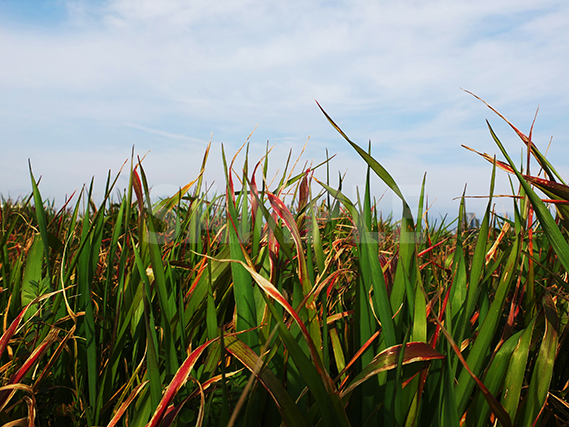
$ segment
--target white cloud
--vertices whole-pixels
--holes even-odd
[[[249,1],[116,0],[97,2],[76,0],[66,2],[68,21],[55,28],[12,26],[0,30],[0,56],[6,59],[0,70],[1,135],[19,143],[17,158],[33,157],[35,152],[52,152],[51,167],[60,170],[70,169],[68,153],[57,152],[70,144],[83,152],[101,152],[91,160],[100,162],[102,171],[115,161],[112,156],[127,157],[132,143],[144,150],[153,149],[147,160],[155,165],[158,185],[177,185],[168,157],[184,158],[185,143],[207,142],[212,131],[214,143],[224,142],[229,156],[259,122],[252,141],[262,148],[267,140],[301,144],[312,134],[307,155],[324,158],[324,146],[343,155],[342,167],[348,163],[358,170],[362,164],[325,120],[312,99],[316,98],[353,140],[363,145],[370,137],[382,162],[395,166],[394,177],[419,183],[425,170],[433,177],[435,197],[446,200],[461,194],[464,181],[476,189],[483,161],[462,152],[461,142],[492,153],[496,151],[482,121],[489,117],[516,155],[521,145],[488,109],[458,88],[463,87],[481,95],[523,129],[528,129],[538,103],[542,108],[536,128],[536,142],[542,146],[555,134],[557,159],[565,159],[569,89],[565,82],[568,68],[569,5],[561,1],[409,1],[305,1],[275,2]],[[20,191],[22,184],[12,179],[3,183],[1,193]],[[444,176],[456,176],[452,187]],[[159,178],[168,171],[173,178]]]

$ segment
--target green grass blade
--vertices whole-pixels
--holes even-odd
[[[512,168],[531,203],[543,229],[546,235],[564,268],[569,272],[569,244],[568,244],[548,209],[517,169],[500,141],[496,135],[488,122],[487,122],[491,135]],[[566,290],[569,290],[569,286],[566,286]]]
[[[293,318],[300,328],[309,348],[312,361],[308,358],[280,317],[273,304],[266,303],[279,327],[279,333],[296,365],[319,406],[325,425],[334,426],[348,426],[348,422],[345,411],[340,401],[339,395],[333,384],[329,374],[323,368],[322,362],[310,334],[297,313],[277,289],[265,278],[255,271],[254,267],[235,260],[227,260],[234,262],[239,262],[251,275],[255,281],[263,291],[263,297],[273,299],[285,309]]]
[[[84,360],[81,356],[80,361],[84,375],[87,381],[87,394],[89,405],[87,416],[94,424],[98,424],[98,412],[96,407],[98,384],[97,343],[97,332],[92,299],[91,295],[96,265],[98,259],[101,242],[102,223],[104,219],[102,215],[96,217],[93,225],[89,220],[89,210],[87,210],[86,216],[83,220],[81,235],[81,240],[85,242],[77,263],[77,288],[79,295],[77,301],[77,311],[84,311],[85,315],[78,320],[78,334],[85,339]],[[93,180],[86,199],[90,201],[93,184]],[[93,233],[89,232],[93,228]]]
[[[530,345],[535,323],[535,317],[523,332],[521,336],[517,342],[508,366],[506,377],[504,381],[504,390],[502,398],[502,404],[512,420],[516,419],[517,412],[520,401],[520,397],[525,377],[526,368]]]
[[[318,367],[315,367],[298,344],[286,326],[279,317],[272,304],[267,303],[267,306],[271,312],[279,327],[280,336],[284,342],[293,360],[306,384],[311,391],[314,398],[319,407],[324,426],[349,426],[349,422],[345,413],[344,409],[336,392],[330,390],[326,383],[331,383],[331,381],[322,379],[323,372],[318,373]]]
[[[38,293],[42,279],[42,267],[45,254],[43,241],[39,235],[36,235],[32,245],[27,254],[21,286],[21,303],[22,307],[18,307],[19,311],[24,306],[25,306],[38,296]],[[31,310],[26,316],[27,319],[32,316],[37,310]]]
[[[257,318],[256,313],[256,307],[254,301],[253,287],[251,278],[245,269],[239,264],[232,263],[231,268],[233,279],[233,287],[236,309],[236,330],[239,331],[249,330],[255,327]],[[223,153],[223,159],[227,181],[226,197],[227,219],[227,225],[231,258],[239,261],[246,262],[241,247],[243,237],[238,234],[241,229],[239,222],[240,220],[237,212],[237,207],[235,203],[232,175],[232,170],[227,168],[225,156]],[[258,348],[258,339],[254,331],[248,331],[242,336],[243,340],[247,345],[255,350]]]
[[[159,341],[156,332],[154,318],[151,307],[152,298],[149,281],[141,258],[138,251],[133,241],[133,251],[137,268],[138,268],[141,279],[144,283],[144,295],[143,299],[144,321],[144,325],[146,332],[146,346],[147,374],[149,382],[151,401],[151,407],[153,411],[158,405],[161,399],[162,388],[161,385],[161,372],[158,360]]]
[[[154,278],[154,284],[162,314],[161,319],[161,323],[164,333],[164,345],[166,349],[166,372],[171,375],[175,374],[179,367],[179,363],[177,358],[176,345],[172,330],[172,320],[177,309],[175,295],[170,287],[165,273],[164,264],[162,259],[161,244],[158,239],[159,235],[156,230],[152,214],[152,208],[150,204],[150,196],[145,173],[140,163],[139,163],[143,186],[147,204],[146,215],[144,215],[145,223],[148,228],[148,234],[143,236],[143,241],[146,245],[149,255]]]
[[[558,339],[558,319],[557,310],[550,294],[547,291],[544,296],[543,303],[545,314],[545,330],[535,365],[532,374],[528,392],[525,401],[525,409],[522,423],[520,425],[529,427],[537,425],[543,407],[546,403],[553,372],[556,355]]]
[[[484,366],[483,362],[489,350],[489,347],[495,335],[499,320],[503,312],[503,309],[518,260],[520,247],[519,237],[517,237],[512,244],[508,258],[504,267],[496,293],[487,315],[486,315],[479,332],[467,358],[466,363],[477,377],[479,377]],[[475,383],[467,369],[462,369],[458,379],[458,384],[455,388],[457,405],[460,413],[464,412],[471,393],[475,385]]]
[[[488,389],[482,382],[464,359],[458,346],[453,340],[451,335],[438,319],[435,320],[440,327],[447,340],[450,347],[463,366],[463,370],[459,379],[462,378],[462,373],[465,373],[471,377],[473,381],[478,386],[480,391],[492,409],[493,413],[500,421],[504,427],[509,427],[512,425],[509,415]],[[464,413],[458,398],[462,396],[459,393],[453,394],[451,385],[454,381],[454,377],[451,369],[448,368],[444,370],[447,377],[447,381],[451,381],[445,391],[445,409],[452,420],[455,416],[455,412],[460,416]],[[451,352],[447,355],[449,367],[451,364],[450,356]],[[460,391],[460,382],[459,386],[454,388]],[[451,425],[456,425],[454,420]]]
[[[380,263],[377,256],[377,252],[371,252],[365,249],[368,242],[369,244],[370,233],[365,229],[360,229],[360,263],[364,263],[368,266],[363,268],[365,273],[369,272],[369,276],[374,278],[375,287],[374,298],[378,306],[378,313],[386,340],[387,346],[396,345],[396,340],[395,328],[392,318],[392,310],[386,288]],[[327,185],[317,180],[319,184],[342,203],[349,212],[353,219],[357,224],[361,223],[360,216],[352,202],[338,190],[333,189]]]
[[[479,284],[484,272],[485,258],[487,251],[487,247],[490,219],[493,200],[496,167],[494,162],[491,180],[488,204],[479,230],[471,266],[470,270],[470,274],[466,300],[466,306],[463,321],[463,328],[465,328],[475,309],[475,304],[480,292]]]
[[[293,427],[309,425],[296,405],[294,401],[281,383],[280,379],[271,371],[265,367],[262,359],[245,344],[234,336],[224,336],[226,346],[226,350],[238,359],[257,377],[265,388],[271,395],[276,404],[285,425]]]
[[[505,378],[510,371],[509,366],[512,355],[519,343],[523,331],[520,331],[508,339],[501,347],[495,356],[485,376],[484,383],[488,390],[493,395],[496,397]],[[478,393],[473,402],[470,406],[468,412],[468,420],[473,420],[471,426],[476,422],[477,427],[482,427],[488,424],[488,417],[491,408],[481,393]],[[509,414],[512,421],[515,417],[509,411],[502,401],[504,408]],[[523,373],[520,377],[523,378]]]
[[[388,186],[403,202],[408,210],[408,206],[402,193],[395,181],[385,168],[364,150],[349,139],[347,135],[343,132],[317,102],[319,107],[325,116],[332,125],[368,164],[371,168]]]
[[[45,256],[47,272],[47,276],[51,281],[51,272],[49,237],[47,227],[47,219],[46,214],[40,192],[32,171],[31,162],[29,162],[29,169],[33,191],[34,205],[39,228],[44,247]]]

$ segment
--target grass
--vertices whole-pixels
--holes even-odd
[[[329,182],[316,180],[311,169],[284,172],[278,185],[266,185],[267,154],[250,171],[247,158],[241,169],[223,155],[226,174],[226,193],[212,197],[201,186],[210,148],[205,152],[201,173],[175,195],[152,205],[142,162],[133,156],[129,169],[130,182],[117,202],[110,199],[118,177],[108,177],[104,201],[97,207],[91,200],[92,184],[59,211],[43,199],[30,166],[32,195],[19,201],[3,200],[0,212],[0,242],[2,335],[0,339],[0,421],[8,425],[166,426],[171,425],[409,426],[566,425],[569,421],[567,395],[569,381],[567,329],[569,247],[567,241],[568,188],[528,136],[512,126],[529,151],[525,172],[515,165],[490,127],[490,134],[506,161],[483,155],[494,164],[485,214],[478,228],[467,227],[464,199],[454,224],[433,223],[424,205],[425,182],[417,211],[412,213],[394,178],[365,149],[352,142],[323,110],[330,122],[361,157],[368,170],[364,193],[355,203]],[[512,198],[515,215],[511,220],[494,214],[492,196],[496,169],[504,169],[519,186]],[[370,174],[377,174],[402,201],[402,218],[383,218],[376,208],[370,188]],[[545,172],[545,178],[529,175],[530,154]],[[557,210],[554,215],[533,188],[541,190]]]

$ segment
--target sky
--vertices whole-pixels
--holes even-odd
[[[294,161],[307,144],[295,171],[325,161],[327,152],[337,156],[329,162],[332,186],[345,174],[343,192],[355,201],[365,185],[366,164],[333,128],[316,105],[315,99],[354,142],[366,148],[371,140],[373,156],[393,175],[412,207],[416,206],[424,174],[431,213],[457,217],[460,195],[479,196],[488,195],[492,165],[461,147],[461,143],[490,154],[499,153],[485,122],[487,118],[514,159],[521,163],[523,144],[501,119],[461,87],[479,95],[527,134],[539,105],[533,140],[544,153],[553,137],[547,156],[566,179],[569,171],[569,2],[562,0],[435,0],[427,1],[403,0],[295,0],[281,1],[241,0],[19,0],[0,0],[0,195],[16,199],[31,194],[29,161],[43,196],[58,205],[95,177],[95,198],[101,197],[109,169],[114,176],[134,150],[141,158],[154,198],[166,197],[197,177],[207,143],[213,142],[204,178],[213,192],[223,192],[225,185],[221,149],[230,159],[249,136],[250,168],[263,157],[267,144],[273,148],[269,156],[270,176],[282,173],[290,149]],[[400,211],[400,201],[376,178],[371,179],[374,192],[384,213]],[[511,194],[507,175],[498,171],[496,193]],[[469,197],[466,210],[481,214],[488,201]],[[511,199],[496,199],[497,212],[512,212]],[[117,184],[119,191],[128,185],[128,173],[122,172]],[[237,173],[243,167],[243,152],[235,162]],[[326,179],[324,167],[315,176]],[[315,182],[313,195],[321,190]]]

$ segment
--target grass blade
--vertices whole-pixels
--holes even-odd
[[[488,122],[487,122],[489,129],[494,140],[506,158],[509,164],[516,175],[520,183],[528,197],[541,224],[547,237],[565,269],[569,272],[569,245],[562,234],[547,208],[523,177],[517,170],[514,164]],[[569,284],[565,289],[569,291]]]
[[[264,363],[260,357],[247,346],[243,342],[232,336],[224,336],[226,346],[226,350],[238,359],[257,377],[265,388],[271,395],[276,404],[285,425],[294,427],[299,426],[308,426],[308,424],[297,407],[294,401],[282,385],[280,380],[268,369],[264,368]]]
[[[166,390],[147,427],[155,427],[159,425],[169,405],[180,389],[186,382],[191,371],[204,350],[212,343],[219,338],[216,338],[208,341],[197,348],[187,357],[176,373]]]

